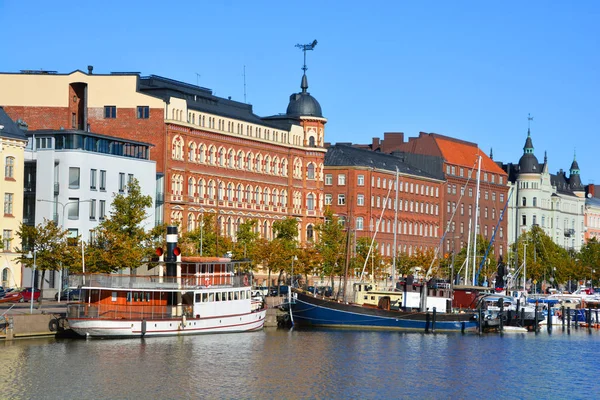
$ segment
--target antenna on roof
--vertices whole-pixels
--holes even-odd
[[[244,103],[247,103],[246,96],[246,69],[244,64],[243,69],[243,80],[244,98]]]
[[[317,40],[316,39],[312,42],[313,43],[301,45],[303,44],[297,44],[294,46],[299,48],[303,51],[304,55],[304,64],[302,68],[303,72],[305,73],[307,69],[306,62],[306,51],[310,50],[314,50],[314,48],[317,44]]]
[[[201,76],[200,74],[196,72],[197,87],[198,85],[199,87],[199,77]]]

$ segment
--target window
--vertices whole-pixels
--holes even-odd
[[[504,203],[504,194],[502,193],[499,194],[499,199],[500,203]]]
[[[345,174],[339,174],[338,177],[338,185],[343,186],[345,185],[346,178]]]
[[[364,175],[358,175],[357,178],[357,185],[360,186],[364,186]]]
[[[127,184],[129,185],[130,184],[133,182],[134,176],[133,174],[128,174]]]
[[[101,191],[105,191],[106,189],[106,171],[104,170],[100,170],[100,189]]]
[[[95,220],[96,218],[96,200],[94,199],[93,198],[90,202],[90,207],[89,216],[90,220]]]
[[[525,206],[527,205],[526,198],[527,197],[522,197],[522,206],[526,207]]]
[[[523,226],[527,225],[527,220],[526,215],[522,215],[522,225],[525,225]]]
[[[140,119],[148,119],[149,117],[149,106],[137,106],[137,118]]]
[[[90,189],[92,190],[96,190],[97,180],[97,170],[95,169],[91,169],[90,172]]]
[[[69,167],[69,189],[79,189],[80,181],[80,168],[76,167]]]
[[[11,251],[12,231],[10,230],[5,229],[3,232],[2,242],[4,251],[6,252],[10,252]]]
[[[338,194],[338,205],[345,205],[345,194]]]
[[[537,207],[537,197],[533,197],[533,207]]]
[[[325,196],[324,201],[325,205],[331,205],[332,203],[332,194],[325,194]]]
[[[537,225],[537,216],[535,215],[533,215],[532,221],[533,225]]]
[[[359,194],[358,196],[357,194],[357,205],[360,206],[364,206],[364,196],[363,194]]]
[[[119,173],[119,192],[122,193],[125,191],[125,173]]]
[[[104,106],[104,118],[108,119],[112,119],[116,118],[116,106]]]
[[[308,194],[307,197],[307,209],[310,210],[314,210],[314,195],[312,194]]]
[[[310,179],[315,179],[315,169],[314,164],[310,163],[307,167],[307,178]]]
[[[332,174],[325,174],[325,180],[324,184],[327,185],[332,185]]]
[[[473,189],[471,188],[469,188],[468,194],[469,192],[469,197],[473,197]]]
[[[99,200],[99,220],[104,220],[105,218],[105,209],[106,201],[104,200]]]
[[[13,202],[14,194],[10,193],[5,193],[4,198],[4,214],[7,215],[12,215],[13,213]]]
[[[9,179],[13,179],[14,177],[14,172],[15,158],[13,157],[6,157],[5,166],[5,178]]]
[[[68,219],[72,220],[76,220],[79,219],[79,199],[77,198],[69,198],[69,203],[68,214]]]
[[[364,221],[363,217],[357,217],[356,220],[356,230],[363,230],[364,228]]]

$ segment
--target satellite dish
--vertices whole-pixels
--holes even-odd
[[[592,194],[590,193],[588,193],[587,196],[588,198],[592,198]]]

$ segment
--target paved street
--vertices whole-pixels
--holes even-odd
[[[52,313],[66,313],[66,302],[62,300],[59,304],[56,300],[44,300],[41,304],[37,302],[34,302],[33,307],[33,314]],[[18,314],[28,314],[30,311],[30,303],[0,303],[0,316],[6,312],[13,315]]]

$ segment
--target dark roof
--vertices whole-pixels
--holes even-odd
[[[159,98],[167,102],[170,97],[174,97],[186,99],[188,109],[215,114],[248,122],[268,126],[277,129],[286,129],[286,124],[272,122],[267,118],[264,119],[254,114],[252,105],[236,101],[215,96],[210,89],[198,86],[155,75],[151,75],[139,78],[139,91],[144,94]]]
[[[522,155],[519,161],[519,173],[541,173],[540,165],[535,155],[531,153],[526,153]]]
[[[364,167],[381,169],[395,172],[397,168],[400,173],[405,174],[440,180],[442,179],[402,161],[397,157],[390,155],[353,147],[346,144],[339,144],[339,143],[328,148],[325,157],[324,165],[327,167],[337,166],[348,167]]]
[[[580,182],[579,175],[571,175],[570,178],[567,178],[565,171],[561,170],[556,174],[550,174],[551,184],[557,188],[557,192],[568,195],[576,195],[572,192],[577,191],[583,191],[584,189]],[[574,177],[578,177],[575,180]]]
[[[0,105],[0,126],[3,126],[0,129],[0,136],[15,139],[20,139],[26,141],[27,139],[23,130],[21,130],[17,124],[10,118]]]
[[[290,97],[290,101],[287,108],[286,115],[291,117],[310,116],[322,118],[322,112],[321,107],[317,100],[307,92],[308,86],[306,75],[304,73],[301,83],[301,92],[292,94]]]
[[[600,200],[599,198],[591,197],[587,197],[585,201],[585,203],[586,205],[600,208]]]

